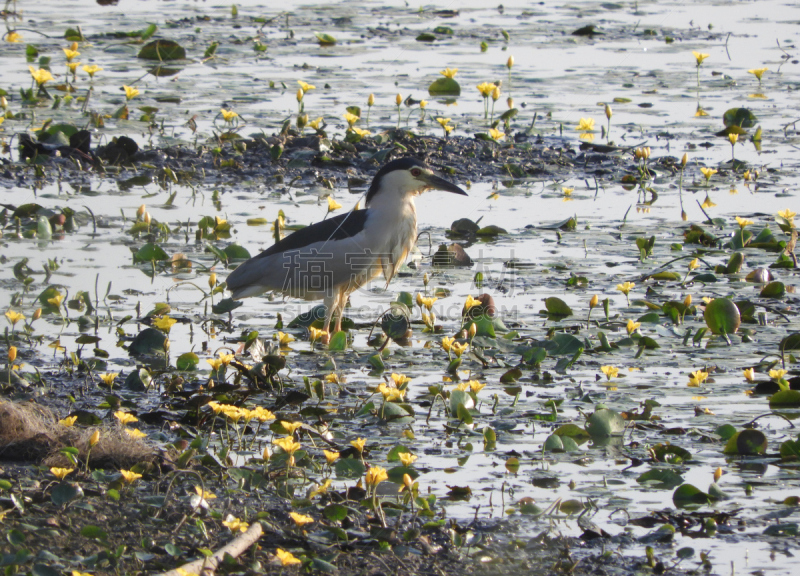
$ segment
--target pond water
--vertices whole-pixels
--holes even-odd
[[[8,29],[19,28],[24,41],[0,46],[0,65],[11,111],[20,112],[18,91],[31,83],[24,47],[35,43],[61,84],[65,28],[80,26],[90,42],[80,44],[81,62],[99,64],[90,109],[108,115],[124,103],[123,85],[136,85],[142,93],[130,103],[132,120],[106,119],[99,138],[129,135],[143,147],[203,143],[222,130],[219,108],[233,108],[240,116],[239,134],[273,134],[297,114],[297,80],[317,86],[303,97],[309,118],[324,116],[329,136],[344,136],[346,106],[366,106],[368,94],[376,94],[369,127],[376,134],[396,127],[395,94],[430,99],[423,124],[419,109],[402,106],[402,125],[420,134],[441,136],[435,117],[451,117],[458,137],[488,130],[476,84],[504,80],[495,115],[504,112],[509,94],[519,111],[511,126],[542,146],[578,148],[580,118],[596,119],[595,144],[650,148],[657,202],[609,177],[590,180],[583,169],[555,178],[472,177],[468,199],[431,191],[418,200],[419,228],[430,232],[434,250],[454,219],[467,218],[504,227],[507,233],[465,246],[477,265],[473,269],[441,272],[429,266],[427,240],[421,239],[421,260],[382,291],[377,286],[354,293],[351,303],[361,322],[374,321],[399,291],[419,292],[425,270],[433,274],[432,285],[450,291],[433,308],[447,335],[457,330],[463,299],[477,292],[472,275],[482,269],[506,324],[525,336],[542,340],[553,325],[596,341],[599,326],[584,323],[592,293],[611,300],[611,322],[602,328],[613,342],[626,337],[625,322],[649,311],[635,301],[734,296],[764,303],[766,325],[747,325],[749,342],[735,336],[734,345],[686,346],[681,329],[703,327],[702,313],[674,330],[664,317],[640,328],[662,346],[636,358],[637,347],[623,347],[612,355],[588,354],[567,370],[556,370],[553,358],[542,366],[554,379],[541,380],[525,367],[519,397],[504,392],[499,366],[483,370],[475,359],[463,365],[488,384],[480,395],[475,435],[442,435],[447,416],[436,406],[429,427],[419,406],[414,427],[421,485],[443,498],[452,485],[472,487],[472,499],[445,503],[449,514],[462,519],[513,516],[522,534],[539,533],[543,522],[519,514],[518,499],[531,496],[544,509],[559,498],[591,500],[599,507],[592,520],[608,532],[642,536],[650,531],[620,522],[620,507],[632,517],[674,507],[671,489],[655,489],[635,481],[649,466],[631,467],[632,458],[647,459],[647,447],[669,441],[692,452],[691,464],[676,467],[686,481],[705,491],[718,467],[725,471],[719,486],[733,497],[703,509],[737,512],[747,525],[700,539],[676,535],[674,549],[688,546],[710,551],[715,567],[788,574],[797,539],[764,536],[765,527],[778,521],[798,525],[798,514],[782,501],[800,493],[797,470],[772,458],[737,460],[708,439],[721,424],[742,425],[771,410],[764,396],[747,396],[742,370],[777,352],[777,342],[798,329],[797,270],[774,271],[789,289],[782,300],[758,300],[761,287],[744,281],[745,272],[774,262],[777,254],[748,247],[743,271],[711,284],[659,283],[649,295],[639,277],[694,248],[672,253],[688,224],[706,220],[699,204],[707,198],[716,203],[705,212],[728,223],[713,232],[726,239],[736,231],[735,216],[751,218],[756,235],[782,209],[798,211],[797,42],[800,5],[778,1],[657,3],[511,2],[489,8],[477,1],[419,8],[396,2],[285,2],[280,11],[259,2],[237,2],[238,16],[232,17],[230,4],[203,2],[137,2],[103,8],[90,1],[58,2],[19,3],[23,20],[7,19]],[[1,177],[5,204],[35,203],[56,211],[68,206],[80,214],[78,231],[50,239],[14,237],[12,222],[4,230],[0,304],[31,316],[44,283],[41,267],[57,259],[50,281],[71,295],[83,290],[100,299],[97,348],[109,352],[108,370],[128,373],[136,364],[118,344],[117,321],[168,300],[174,315],[193,320],[171,328],[171,358],[206,347],[212,351],[245,329],[257,329],[268,339],[279,312],[287,320],[308,309],[306,302],[251,299],[234,312],[233,335],[203,333],[206,303],[194,283],[205,289],[211,265],[223,280],[224,270],[193,236],[203,216],[226,218],[232,225],[231,238],[254,254],[273,243],[270,226],[247,226],[247,218],[273,220],[282,209],[289,224],[307,224],[325,218],[329,193],[348,209],[359,198],[339,182],[335,188],[289,188],[258,177],[172,185],[120,186],[115,178],[88,174],[30,188]],[[621,442],[603,447],[588,442],[579,453],[541,454],[542,444],[557,425],[581,421],[599,402],[617,411],[631,411],[647,400],[657,400],[659,423],[628,430]],[[408,348],[391,347],[390,369],[412,377],[411,404],[447,375],[438,337],[419,332]],[[194,262],[193,269],[149,275],[149,267],[131,263],[143,240],[127,233],[141,204],[174,233],[159,243],[170,256],[181,252]],[[141,46],[108,34],[144,29],[150,23],[188,49],[190,59],[176,76],[155,78],[134,58]],[[20,346],[27,369],[51,370],[60,362],[48,345],[58,339],[69,353],[78,349],[79,325],[50,314],[33,325],[42,343]],[[719,133],[725,110],[750,108],[763,132],[760,151],[744,136],[734,149],[739,166],[731,166],[731,144]],[[77,101],[3,122],[4,139],[46,121],[86,124]],[[360,390],[381,380],[369,371],[365,328],[342,359],[347,385]],[[769,456],[798,434],[791,422],[773,414],[757,423],[769,440]],[[454,102],[428,97],[427,87],[446,68],[457,68],[463,94]],[[357,422],[340,437],[371,433],[378,454],[403,440],[401,426],[376,429]],[[552,323],[540,314],[546,298],[555,296],[575,310],[575,316]],[[25,257],[36,274],[30,293],[24,296],[11,268]],[[680,195],[676,175],[655,159],[689,157]],[[655,235],[657,243],[650,260],[640,261],[635,239]],[[600,364],[617,365],[621,375],[609,389],[599,377]],[[481,431],[488,424],[499,430],[496,449],[484,452]],[[697,388],[686,387],[690,372],[710,367],[711,379]],[[560,515],[555,526],[566,535],[583,532],[574,519]],[[155,106],[158,129],[138,119],[137,106]],[[562,399],[557,423],[531,417],[550,413],[544,402]],[[565,289],[570,274],[589,277],[587,290]],[[559,233],[547,226],[575,216],[576,231]],[[439,26],[453,28],[432,43],[415,39]],[[731,251],[719,249],[703,256],[713,264],[726,264]],[[615,286],[628,280],[638,283],[629,304]],[[594,23],[603,36],[574,36],[570,32]],[[605,102],[613,108],[608,138],[602,138]],[[336,36],[335,46],[319,46],[314,32]],[[516,475],[504,468],[511,454],[523,463]],[[216,58],[203,62],[205,48],[220,41]],[[293,343],[289,361],[310,347],[303,341]],[[699,167],[716,167],[720,171],[705,183]],[[506,350],[497,354],[512,367],[520,357]],[[140,328],[132,318],[120,326],[130,335]],[[698,71],[692,51],[710,54]],[[78,96],[89,87],[88,77],[78,75]],[[327,372],[323,357],[306,375]],[[747,69],[768,68],[760,83]],[[455,17],[436,15],[439,10],[459,10]],[[760,172],[757,180],[744,180],[747,170]],[[688,259],[673,267],[683,276]],[[186,124],[194,117],[197,134]]]

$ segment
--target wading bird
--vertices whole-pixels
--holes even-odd
[[[413,158],[402,158],[391,161],[381,168],[373,180],[366,196],[365,208],[327,219],[296,231],[260,254],[239,265],[227,278],[227,286],[235,300],[273,291],[308,300],[323,299],[326,311],[323,328],[328,331],[332,317],[336,315],[335,333],[341,330],[342,315],[350,293],[382,273],[388,284],[415,244],[417,236],[415,196],[431,188],[467,196],[460,187],[438,176],[425,163]]]

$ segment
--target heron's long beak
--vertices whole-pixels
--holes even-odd
[[[468,195],[462,188],[434,174],[423,174],[420,178],[426,183],[429,188],[446,191],[461,195]]]

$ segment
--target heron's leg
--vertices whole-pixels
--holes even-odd
[[[323,330],[329,331],[330,324],[334,313],[338,303],[339,295],[339,291],[332,292],[334,293],[326,295],[323,302],[326,310],[323,326]],[[323,343],[327,344],[330,339],[330,334],[322,337]]]
[[[338,312],[334,333],[338,332],[342,330],[342,321],[345,307],[348,299],[348,295],[346,289],[342,287],[339,291],[337,304]]]

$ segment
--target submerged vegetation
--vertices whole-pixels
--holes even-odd
[[[6,3],[1,56],[12,65],[1,85],[2,185],[11,191],[0,214],[6,322],[0,410],[0,501],[6,573],[142,573],[184,566],[181,573],[200,573],[204,562],[223,571],[509,573],[521,568],[535,574],[727,569],[726,554],[742,543],[773,551],[797,534],[800,391],[794,160],[784,151],[796,140],[793,123],[756,104],[789,84],[779,70],[791,57],[758,69],[729,63],[725,75],[708,71],[726,38],[694,28],[642,31],[631,25],[580,28],[560,22],[560,49],[602,50],[603,43],[653,42],[674,51],[676,37],[685,44],[675,89],[662,105],[690,100],[689,113],[666,128],[633,110],[632,91],[587,103],[559,103],[557,90],[545,94],[519,54],[534,46],[514,29],[539,25],[500,14],[508,29],[472,27],[458,13],[389,11],[401,30],[298,11],[269,15],[194,11],[128,31],[104,30],[102,23],[34,30],[14,3]],[[380,165],[398,155],[420,155],[471,187],[470,202],[447,208],[448,229],[429,230],[388,292],[357,292],[340,333],[326,334],[319,308],[263,299],[242,304],[226,297],[225,275],[259,246],[346,207],[346,192],[363,193]],[[422,61],[442,46],[455,47],[446,64],[426,63],[414,76],[348,70],[363,53],[398,41]],[[669,87],[666,75],[645,70],[634,79],[639,110],[648,110]],[[261,65],[256,88],[244,72]],[[780,159],[762,159],[762,140]],[[338,72],[328,62],[337,57],[349,64]],[[476,69],[473,51],[487,57]],[[312,29],[337,25],[336,34]]]

